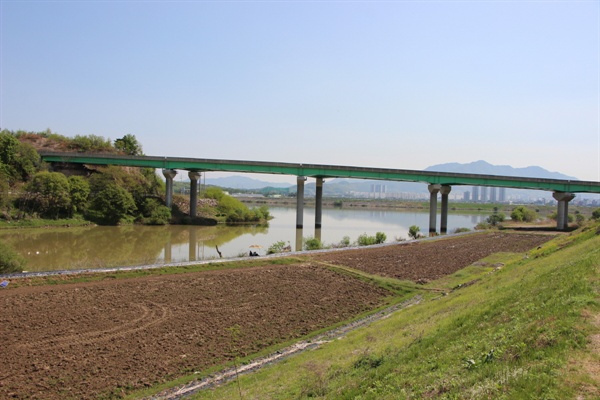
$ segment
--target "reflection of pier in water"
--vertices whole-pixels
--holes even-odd
[[[173,260],[174,247],[182,250],[187,246],[187,261],[197,261],[206,259],[205,251],[209,249],[212,250],[208,258],[214,258],[216,248],[225,244],[247,233],[266,233],[268,226],[243,225],[237,226],[221,226],[208,227],[204,226],[182,226],[178,228],[174,227],[175,232],[171,231],[170,237],[164,242],[163,251],[163,262],[168,263],[181,260]]]

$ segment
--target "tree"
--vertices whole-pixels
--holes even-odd
[[[420,229],[418,226],[414,225],[412,225],[409,229],[408,235],[413,239],[417,239],[421,237],[423,236],[420,233]]]
[[[88,200],[90,192],[91,191],[89,182],[84,178],[80,176],[72,176],[68,178],[69,184],[69,189],[71,201],[71,216],[76,213],[85,211],[87,207]]]
[[[131,217],[136,210],[136,205],[131,195],[128,191],[114,183],[110,183],[104,188],[95,194],[90,205],[89,216],[101,223],[113,224],[117,224],[122,221]]]
[[[40,157],[36,150],[30,144],[20,142],[13,134],[5,130],[0,133],[0,171],[3,171],[8,178],[10,183],[13,184],[18,181],[27,181],[34,175],[40,163]]]
[[[143,155],[142,151],[142,147],[135,136],[131,134],[125,134],[122,138],[114,140],[114,147],[128,155],[134,156]]]
[[[34,175],[33,179],[26,187],[27,197],[27,201],[33,209],[41,215],[52,218],[58,218],[67,214],[71,206],[70,189],[68,180],[65,175],[55,172],[42,171]]]
[[[0,170],[0,211],[5,209],[8,205],[10,201],[9,192],[8,175],[2,170]]]

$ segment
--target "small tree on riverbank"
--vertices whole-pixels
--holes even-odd
[[[421,238],[422,236],[420,233],[420,227],[416,226],[417,225],[412,225],[409,229],[408,233],[409,237],[416,240],[417,239]]]

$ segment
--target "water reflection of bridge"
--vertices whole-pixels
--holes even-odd
[[[190,179],[190,213],[193,217],[196,213],[198,179],[201,172],[210,171],[292,175],[297,177],[296,226],[298,233],[296,247],[302,239],[304,196],[304,183],[308,177],[316,179],[315,218],[315,237],[320,237],[323,185],[325,178],[345,178],[419,182],[427,184],[430,196],[429,234],[437,233],[437,209],[438,193],[441,197],[440,233],[445,235],[447,228],[448,206],[448,196],[453,185],[461,185],[539,190],[551,191],[558,203],[557,210],[557,230],[567,230],[568,218],[568,203],[574,198],[576,193],[600,193],[600,182],[571,180],[546,179],[489,175],[361,167],[252,161],[180,158],[174,157],[139,156],[39,152],[44,161],[54,163],[73,163],[158,168],[162,169],[167,184],[166,202],[169,207],[172,201],[173,180],[179,170],[186,170]]]

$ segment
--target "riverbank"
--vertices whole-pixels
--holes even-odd
[[[356,208],[376,210],[398,210],[429,211],[429,201],[414,201],[395,199],[363,199],[341,198],[323,198],[322,204],[324,208]],[[488,203],[449,202],[449,211],[462,211],[476,213],[488,213],[501,212],[509,215],[515,207],[522,204]],[[245,204],[256,205],[296,207],[296,199],[288,197],[273,198],[261,197],[245,197],[241,196],[237,198]],[[548,205],[525,204],[525,206],[537,212],[540,216],[544,217],[556,212],[556,205]],[[569,213],[580,213],[589,218],[597,207],[578,206],[569,205]],[[305,198],[304,205],[310,207],[314,207],[315,203],[315,198]],[[438,210],[441,209],[441,202],[438,202]]]

